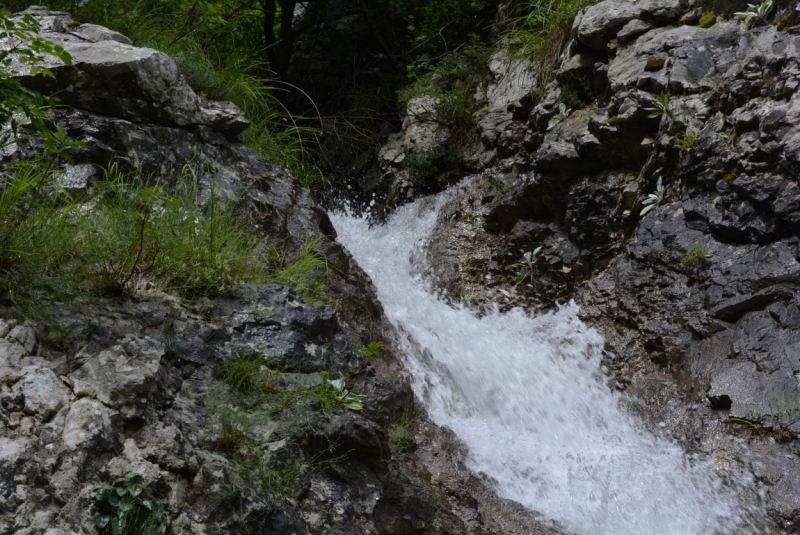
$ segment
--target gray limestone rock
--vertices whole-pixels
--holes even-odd
[[[57,93],[62,102],[89,111],[140,122],[152,122],[168,126],[187,128],[199,125],[215,128],[229,136],[236,136],[249,126],[241,111],[230,103],[205,105],[184,80],[175,61],[168,56],[155,50],[130,46],[130,41],[115,32],[93,25],[80,26],[74,31],[65,31],[69,16],[38,9],[30,9],[15,16],[30,15],[41,23],[41,36],[60,46],[71,55],[73,66],[68,66],[53,56],[45,56],[44,66],[53,72],[55,79],[30,75],[30,67],[25,64],[14,65],[19,77],[30,88],[49,94]],[[0,41],[0,47],[9,45]]]
[[[25,413],[36,417],[43,422],[47,422],[63,407],[68,403],[70,392],[66,387],[49,368],[33,367],[22,370],[23,377],[15,383],[12,389],[15,395],[22,399]]]
[[[101,402],[95,399],[85,397],[73,402],[66,417],[62,437],[64,446],[71,450],[81,448],[101,451],[111,449],[116,444],[116,436],[112,428],[109,412]]]
[[[590,48],[597,50],[605,50],[609,39],[613,37],[631,21],[641,19],[646,19],[664,22],[676,20],[680,17],[683,7],[680,0],[605,0],[587,8],[582,17],[577,23],[577,39]]]
[[[80,369],[70,375],[74,385],[75,392],[82,391],[89,392],[101,402],[118,410],[123,419],[141,419],[147,407],[150,394],[154,386],[153,380],[158,372],[165,349],[162,343],[147,337],[137,337],[129,335],[122,339],[115,345],[90,358]]]

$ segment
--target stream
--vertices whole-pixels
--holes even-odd
[[[621,406],[620,394],[609,389],[600,370],[603,338],[578,318],[578,307],[570,302],[555,312],[529,315],[518,308],[507,313],[491,312],[479,317],[469,309],[449,304],[433,292],[425,276],[424,245],[451,190],[431,199],[424,199],[399,209],[385,225],[370,228],[366,219],[331,213],[340,240],[374,282],[388,318],[396,328],[405,365],[416,395],[437,425],[450,427],[469,449],[468,466],[502,496],[538,512],[568,532],[583,534],[688,534],[729,533],[741,525],[744,508],[738,503],[736,491],[715,473],[711,459],[686,454],[672,439],[646,431],[641,423]]]

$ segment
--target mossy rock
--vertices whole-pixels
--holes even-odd
[[[704,28],[709,28],[716,24],[717,18],[715,13],[711,12],[706,14],[701,17],[698,23],[699,27]]]
[[[732,185],[739,176],[739,174],[735,172],[727,174],[723,177],[723,181],[728,185]]]
[[[618,115],[614,115],[607,120],[607,124],[610,126],[614,126],[618,119]]]
[[[666,59],[662,58],[648,58],[644,70],[647,72],[659,71],[659,70],[663,69],[666,61]]]
[[[789,18],[785,17],[780,20],[776,26],[777,30],[782,32],[787,30],[790,26]]]

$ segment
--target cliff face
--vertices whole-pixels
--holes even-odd
[[[30,76],[22,65],[17,75],[31,88],[58,96],[65,105],[46,112],[86,147],[69,149],[74,162],[61,169],[65,187],[75,193],[92,189],[109,163],[174,185],[186,165],[198,176],[198,202],[207,202],[210,191],[237,202],[238,216],[293,255],[311,242],[328,267],[326,303],[308,304],[289,288],[275,285],[243,285],[231,294],[198,301],[183,299],[145,284],[123,298],[76,296],[67,302],[42,297],[35,320],[27,319],[6,294],[0,309],[0,421],[0,533],[97,534],[89,508],[94,488],[135,472],[165,508],[160,523],[170,533],[404,533],[547,532],[528,511],[498,498],[462,466],[465,453],[450,434],[433,426],[417,407],[392,350],[392,334],[368,278],[339,245],[327,215],[289,172],[268,162],[235,139],[249,123],[231,103],[203,102],[184,81],[172,59],[154,50],[135,48],[126,37],[101,27],[74,23],[69,15],[32,7],[26,13],[41,23],[41,36],[62,46],[74,58],[72,67],[52,60],[53,81]],[[34,136],[1,149],[3,165],[37,157],[44,148]],[[401,447],[391,451],[386,433],[405,413],[413,419]],[[330,385],[341,373],[353,393],[362,396],[363,411],[352,410],[340,402],[345,392]],[[385,342],[378,361],[356,343]],[[244,376],[236,376],[231,366],[237,362],[248,367]]]
[[[710,3],[604,1],[577,16],[554,82],[542,89],[529,82],[520,94],[489,101],[477,126],[481,142],[476,154],[476,173],[442,214],[427,254],[435,276],[452,297],[479,305],[542,307],[574,298],[582,307],[584,318],[606,335],[608,386],[628,393],[631,405],[655,427],[658,423],[687,448],[725,459],[719,469],[733,474],[750,473],[761,482],[773,530],[790,529],[800,509],[796,436],[800,429],[794,408],[799,400],[797,343],[800,272],[798,237],[800,214],[800,114],[800,40],[794,3],[778,3],[766,16],[740,21],[732,14],[747,7],[718,6],[717,16],[700,19],[715,7]],[[403,143],[409,128],[386,144],[382,166],[402,186],[402,160],[412,152]],[[525,65],[515,64],[500,82],[509,88],[532,78]],[[582,108],[569,109],[567,95],[584,92]],[[526,253],[535,255],[531,266],[523,266]]]

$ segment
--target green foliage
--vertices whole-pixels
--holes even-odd
[[[310,394],[316,397],[326,408],[334,408],[340,405],[352,410],[357,411],[363,410],[362,400],[366,396],[353,394],[347,386],[344,377],[340,375],[339,379],[330,380],[327,372],[320,372],[323,381],[320,385],[316,385],[309,390]]]
[[[12,20],[8,11],[0,8],[0,38],[7,42],[0,54],[0,124],[10,126],[12,132],[4,133],[0,140],[0,144],[4,145],[17,136],[19,127],[24,124],[31,123],[35,131],[53,144],[49,130],[45,124],[44,108],[55,105],[58,99],[45,97],[24,87],[14,77],[19,72],[15,62],[32,75],[54,78],[53,72],[42,66],[44,55],[54,56],[67,65],[72,65],[71,57],[60,45],[56,45],[37,34],[39,26],[36,20],[29,16]]]
[[[681,265],[686,268],[693,268],[704,264],[708,259],[708,250],[701,245],[697,244],[689,248],[687,252],[681,260]]]
[[[429,151],[407,154],[402,163],[403,168],[407,171],[412,182],[419,184],[424,184],[437,175],[442,170],[441,162],[445,159],[445,155],[441,149],[434,149]]]
[[[202,196],[195,176],[188,167],[185,175],[171,191],[158,182],[149,187],[143,177],[122,175],[113,164],[107,171],[105,179],[84,197],[77,199],[49,184],[58,183],[58,175],[42,162],[27,162],[7,169],[4,180],[0,184],[0,277],[14,296],[23,287],[44,292],[53,297],[71,298],[82,293],[116,296],[135,292],[137,282],[148,281],[187,297],[210,295],[233,289],[241,282],[274,283],[293,286],[307,299],[324,299],[325,259],[313,250],[316,240],[305,244],[304,249],[291,258],[268,247],[247,221],[238,221],[234,215],[235,202],[220,199],[213,186],[206,193],[207,201],[203,206],[198,201]]]
[[[451,131],[458,132],[466,130],[474,125],[473,115],[478,105],[474,98],[475,85],[476,81],[469,78],[469,74],[486,63],[491,52],[490,48],[481,44],[477,37],[473,35],[470,43],[457,52],[449,53],[435,61],[424,60],[409,65],[409,75],[413,82],[398,93],[399,101],[407,104],[420,97],[427,97],[433,103],[430,110],[426,110],[420,119],[435,122]]]
[[[644,207],[640,213],[642,217],[659,205],[664,200],[671,190],[671,186],[669,185],[664,186],[661,177],[659,177],[657,183],[655,192],[647,196],[643,202]]]
[[[411,449],[415,444],[415,416],[412,409],[406,409],[399,418],[397,418],[388,426],[386,434],[390,448],[393,454],[405,451]]]
[[[709,12],[702,16],[699,20],[698,24],[700,28],[709,28],[716,24],[717,20],[717,16],[713,12]]]
[[[747,28],[751,28],[753,25],[764,22],[766,18],[772,10],[774,6],[774,0],[766,0],[760,4],[748,4],[748,9],[743,12],[737,12],[733,14],[745,23]]]
[[[166,528],[161,524],[160,517],[164,505],[157,499],[153,497],[149,489],[137,483],[138,474],[130,474],[125,477],[117,479],[110,485],[97,486],[91,491],[88,513],[94,518],[95,524],[104,535],[154,535],[164,533]]]
[[[693,148],[699,145],[700,138],[698,132],[694,131],[686,133],[680,133],[676,134],[676,141],[674,145],[674,148],[682,150],[688,150]]]
[[[490,174],[484,178],[484,186],[486,193],[496,199],[514,188],[516,181],[505,182],[494,175]]]
[[[229,385],[241,394],[248,395],[272,391],[276,388],[275,383],[274,374],[263,366],[261,360],[257,355],[250,353],[241,353],[222,365],[222,378],[223,382]]]
[[[558,124],[569,116],[572,110],[567,108],[563,102],[558,105],[559,112],[554,116],[550,120],[547,127],[548,132]]]
[[[520,262],[506,266],[504,270],[509,270],[518,268],[522,271],[515,283],[517,286],[529,276],[532,282],[535,266],[538,261],[537,256],[540,252],[542,248],[541,246],[530,252],[525,252]]]
[[[367,360],[372,362],[381,357],[381,349],[383,346],[383,342],[373,341],[369,342],[368,346],[365,346],[360,343],[357,338],[353,337],[353,342],[358,353]]]
[[[434,53],[440,51],[443,43],[445,47],[455,48],[462,44],[460,40],[482,24],[491,15],[496,2],[488,0],[386,0],[393,10],[405,18],[410,43],[421,53]]]
[[[327,290],[324,282],[328,272],[328,264],[326,258],[314,249],[322,238],[311,239],[307,238],[302,249],[290,257],[284,252],[274,248],[271,257],[272,269],[265,281],[277,284],[291,286],[308,302],[323,301],[327,300]]]
[[[670,93],[666,92],[663,92],[658,95],[656,100],[653,104],[653,106],[645,109],[651,112],[649,116],[651,118],[657,118],[667,114],[671,117],[671,112],[669,108],[670,98]]]
[[[203,99],[231,101],[244,111],[252,125],[242,136],[243,142],[262,153],[268,161],[287,167],[307,186],[324,187],[325,183],[314,163],[314,152],[311,148],[319,131],[288,112],[280,99],[291,87],[276,79],[266,58],[263,31],[263,10],[253,2],[244,4],[215,0],[178,0],[167,2],[160,0],[52,0],[34,2],[30,0],[11,0],[10,5],[16,8],[42,3],[53,9],[68,11],[79,20],[106,26],[131,38],[137,46],[154,48],[170,55],[175,59],[187,81]]]
[[[515,54],[520,57],[538,57],[551,64],[546,67],[540,78],[540,82],[547,78],[556,66],[551,58],[557,58],[569,37],[569,32],[573,20],[578,11],[587,7],[595,2],[595,0],[523,0],[517,4],[516,10],[517,16],[513,16],[506,21],[506,26],[501,34],[503,39],[512,46]]]
[[[576,77],[570,77],[569,84],[561,83],[559,87],[561,92],[561,96],[564,104],[569,108],[574,109],[581,109],[591,102],[592,88],[587,84],[585,79]],[[580,90],[575,90],[576,86]]]

